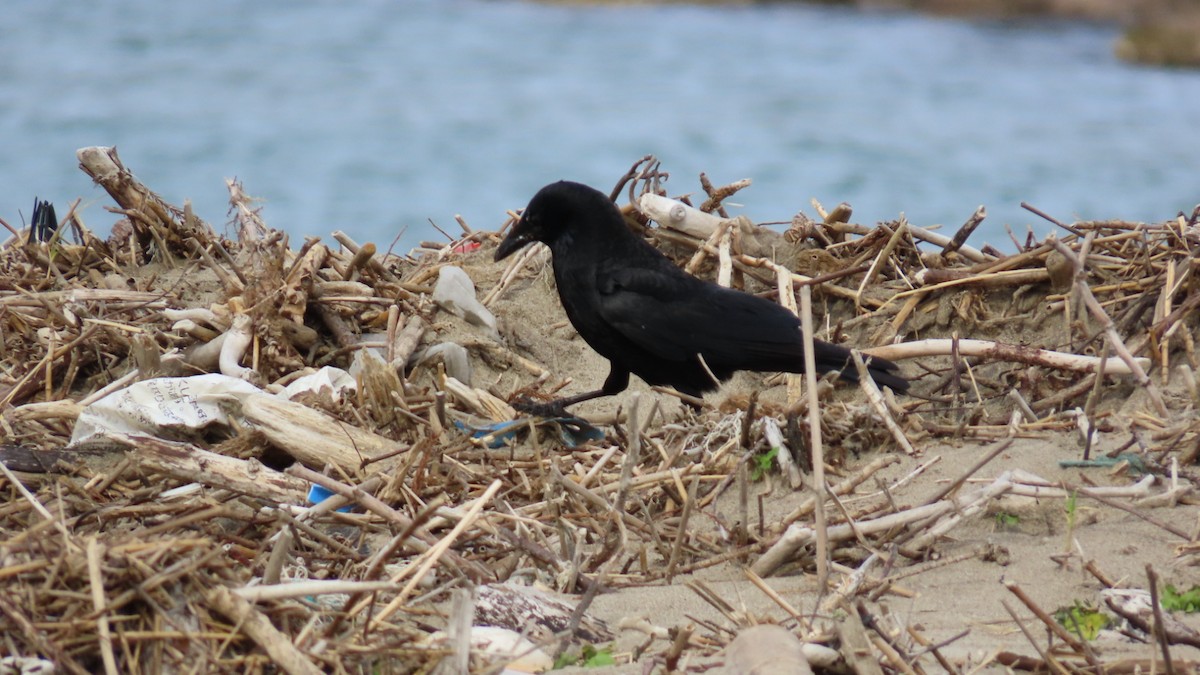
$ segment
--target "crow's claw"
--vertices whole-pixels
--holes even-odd
[[[546,402],[542,401],[537,401],[527,397],[521,396],[511,402],[512,407],[519,412],[535,416],[547,418],[562,418],[571,417],[562,404],[561,400],[554,400]]]

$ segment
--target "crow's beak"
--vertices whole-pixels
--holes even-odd
[[[500,244],[496,251],[493,261],[500,261],[523,247],[532,241],[529,235],[522,230],[520,221],[517,224],[504,240]]]

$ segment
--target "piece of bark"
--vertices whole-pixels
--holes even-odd
[[[252,394],[243,401],[242,414],[268,437],[271,443],[311,468],[320,470],[327,464],[335,464],[348,473],[357,474],[362,466],[371,459],[400,449],[395,441],[337,420],[326,414],[300,404],[264,394]]]
[[[412,315],[408,319],[402,330],[398,332],[393,343],[393,357],[391,366],[402,375],[408,363],[418,346],[425,331],[425,325],[420,316]]]
[[[79,447],[67,449],[42,449],[24,445],[0,444],[0,462],[13,471],[28,473],[54,473],[59,471],[68,472],[73,470],[72,466],[88,459],[112,454],[124,450],[118,446],[106,445],[102,447]]]
[[[883,672],[874,654],[865,628],[856,612],[850,609],[838,620],[837,629],[841,644],[841,651],[851,671],[860,675],[883,675]]]
[[[300,260],[293,264],[284,281],[279,313],[296,324],[303,325],[306,310],[312,285],[319,271],[325,264],[330,252],[328,248],[320,244],[311,246]]]
[[[1107,606],[1114,612],[1147,634],[1151,634],[1155,621],[1153,606],[1149,591],[1138,589],[1106,589],[1100,593]],[[1162,629],[1169,644],[1182,644],[1200,648],[1200,633],[1168,613],[1164,618]]]
[[[258,498],[276,504],[303,504],[307,493],[307,483],[300,479],[269,468],[254,460],[244,460],[204,450],[192,444],[168,441],[154,437],[129,435],[114,435],[114,440],[131,446],[127,454],[144,473],[158,473],[182,480],[198,483]]]
[[[548,640],[568,627],[577,604],[572,600],[531,587],[506,582],[479,586],[475,609],[475,619],[477,623],[513,629],[538,641]],[[605,622],[585,614],[573,637],[593,643],[605,642],[613,639],[614,635]]]

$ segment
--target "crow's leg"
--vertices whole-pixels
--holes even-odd
[[[627,370],[619,369],[613,366],[608,377],[601,389],[545,402],[538,402],[522,397],[512,402],[513,407],[520,412],[543,417],[571,417],[565,408],[586,401],[619,393],[628,387],[630,374]]]

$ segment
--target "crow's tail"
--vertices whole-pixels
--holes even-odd
[[[841,346],[815,340],[815,354],[818,372],[838,371],[841,378],[855,383],[859,380],[857,371],[850,356],[849,350]],[[899,372],[898,365],[888,360],[863,354],[863,358],[867,361],[868,370],[876,385],[889,387],[899,393],[906,393],[910,384]]]

